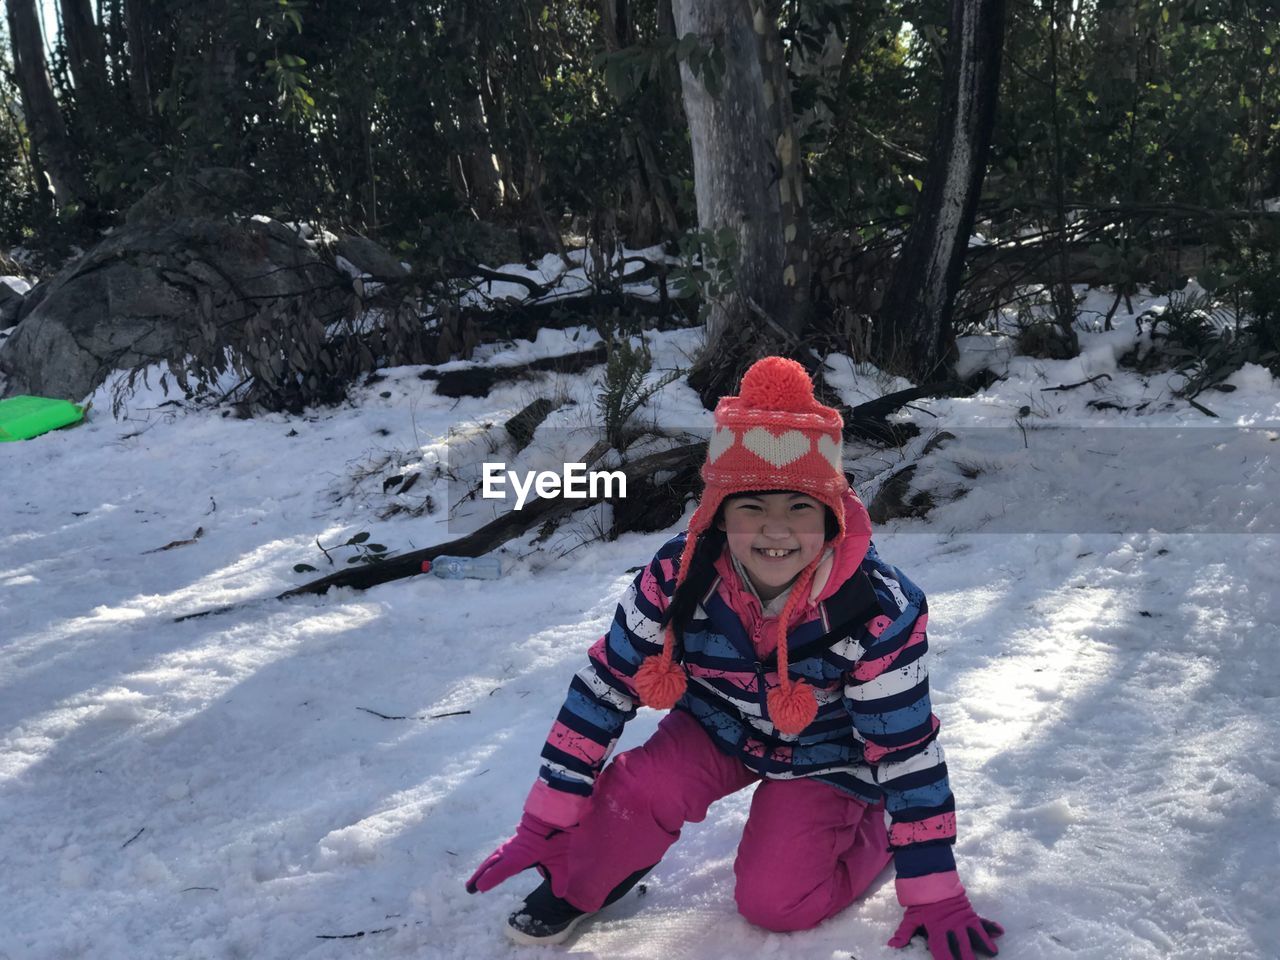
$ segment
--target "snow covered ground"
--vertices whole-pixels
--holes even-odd
[[[533,954],[507,945],[500,921],[535,881],[527,874],[482,897],[463,892],[468,873],[513,827],[563,692],[631,576],[671,531],[578,546],[598,517],[586,517],[542,544],[511,543],[500,582],[448,582],[429,577],[287,602],[266,599],[310,577],[292,570],[301,561],[329,571],[322,551],[363,530],[394,551],[439,543],[479,524],[487,503],[449,524],[445,507],[458,495],[437,465],[463,474],[499,443],[492,429],[541,393],[566,400],[524,459],[576,459],[589,445],[596,371],[504,385],[486,399],[444,400],[416,369],[392,369],[343,408],[242,420],[135,399],[127,419],[112,420],[105,391],[84,426],[0,448],[0,958],[8,960],[179,958],[491,958]],[[1004,358],[1005,379],[970,399],[923,402],[907,415],[925,432],[903,452],[849,451],[866,497],[941,430],[951,432],[922,457],[914,482],[940,501],[926,519],[888,523],[876,545],[930,594],[935,701],[959,807],[959,869],[980,912],[1005,924],[1001,955],[1010,959],[1276,958],[1280,877],[1280,575],[1277,571],[1280,390],[1265,370],[1248,367],[1231,379],[1236,391],[1203,396],[1218,421],[1171,397],[1168,373],[1145,379],[1116,365],[1136,336],[1123,316],[1118,331],[1083,334],[1084,354],[1067,362]],[[904,952],[884,946],[900,916],[889,875],[862,901],[814,931],[780,936],[749,927],[733,910],[731,865],[749,797],[724,799],[634,892],[562,948],[574,957],[682,959],[791,957],[924,960],[919,940]],[[687,386],[664,387],[650,415],[675,428],[709,424]],[[829,376],[851,403],[884,391],[887,379],[833,357]],[[547,333],[536,343],[487,350],[489,364],[581,349],[571,334]],[[658,374],[696,349],[696,332],[651,335]],[[641,743],[659,717],[642,710],[619,749]],[[227,613],[175,623],[175,616],[232,603],[245,604]],[[407,494],[385,480],[423,474]],[[1108,374],[1074,390],[1045,390]],[[435,513],[412,516],[432,496]]]

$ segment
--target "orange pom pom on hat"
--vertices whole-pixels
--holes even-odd
[[[842,418],[837,410],[817,402],[809,375],[798,362],[773,355],[754,363],[743,377],[738,395],[721,398],[714,412],[715,425],[701,472],[704,492],[690,523],[677,574],[677,587],[683,581],[700,535],[709,529],[725,497],[736,493],[778,491],[803,492],[830,508],[840,528],[828,545],[835,546],[846,536],[843,499],[850,489],[842,467]],[[806,598],[821,555],[803,569],[794,582],[779,620],[777,649],[779,686],[769,692],[767,700],[771,721],[783,733],[796,735],[811,723],[818,709],[812,687],[789,677],[786,636],[791,613]],[[674,661],[674,631],[668,624],[661,655],[645,658],[634,679],[642,704],[668,710],[682,697],[687,683],[684,669]]]

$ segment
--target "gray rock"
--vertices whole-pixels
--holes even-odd
[[[247,323],[265,308],[279,308],[282,315],[322,318],[348,310],[349,284],[289,229],[276,221],[183,219],[161,223],[145,220],[123,226],[26,296],[18,326],[0,348],[0,371],[7,376],[6,395],[29,393],[80,401],[117,369],[133,369],[169,359],[180,361],[212,340],[211,333]]]
[[[336,253],[348,261],[359,270],[378,280],[398,279],[408,275],[409,271],[400,260],[375,242],[363,237],[342,235],[336,246]]]
[[[24,299],[31,289],[31,285],[23,278],[15,276],[0,276],[0,330],[6,329],[17,324]]]

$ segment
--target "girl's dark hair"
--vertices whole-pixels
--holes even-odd
[[[696,607],[715,579],[714,561],[719,557],[727,542],[726,534],[718,527],[723,516],[724,504],[734,499],[778,491],[750,491],[728,495],[722,502],[707,530],[700,535],[689,563],[689,569],[670,600],[661,622],[663,630],[670,624],[678,644],[682,643],[684,630],[691,620]],[[830,508],[824,505],[825,519],[825,538],[829,541],[839,533],[839,524]]]
[[[728,541],[725,534],[714,520],[711,527],[700,535],[689,563],[689,569],[670,600],[661,623],[664,630],[671,624],[677,644],[682,644],[684,631],[690,621],[699,602],[717,575],[713,565]]]

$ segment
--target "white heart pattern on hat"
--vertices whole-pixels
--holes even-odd
[[[817,443],[819,452],[830,462],[835,470],[839,472],[843,471],[841,442],[824,434],[819,436]]]
[[[810,438],[798,430],[791,430],[777,437],[762,427],[754,427],[743,435],[743,443],[749,450],[776,467],[781,468],[799,459],[811,451]]]
[[[736,438],[735,432],[729,428],[716,427],[710,437],[708,451],[708,462],[713,463],[732,446]]]

